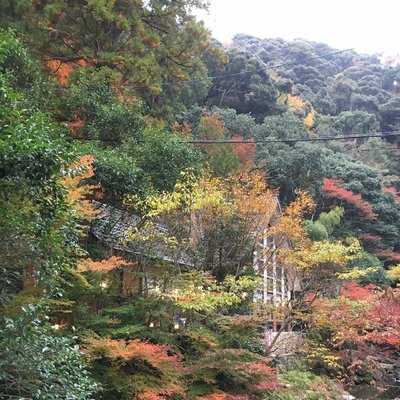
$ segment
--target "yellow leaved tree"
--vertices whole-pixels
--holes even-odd
[[[193,266],[212,272],[217,278],[222,280],[226,274],[236,274],[246,266],[251,265],[254,240],[275,214],[277,205],[275,192],[267,187],[263,173],[251,171],[243,171],[225,179],[212,177],[208,175],[198,178],[190,172],[183,173],[173,192],[151,196],[143,200],[133,197],[126,198],[126,205],[143,215],[143,222],[131,232],[130,239],[150,248],[159,248],[161,244],[174,252],[176,259],[187,258]]]
[[[400,283],[400,264],[398,264],[394,266],[388,271],[388,277],[393,281],[398,283],[399,281]]]

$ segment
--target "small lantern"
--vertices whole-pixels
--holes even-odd
[[[100,284],[100,288],[103,289],[107,289],[109,287],[109,283],[106,281],[101,281]]]
[[[161,293],[161,289],[159,285],[156,285],[153,290],[154,290],[154,293]]]
[[[183,317],[180,317],[179,314],[173,317],[173,328],[176,330],[178,330],[185,327],[186,325],[187,319]]]

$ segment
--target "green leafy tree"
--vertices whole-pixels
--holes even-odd
[[[313,221],[306,221],[306,225],[307,231],[309,235],[312,240],[327,240],[332,233],[333,233],[335,228],[340,225],[341,220],[344,214],[344,208],[336,207],[328,212],[322,212],[317,220]]]
[[[66,400],[70,399],[85,400],[91,400],[99,387],[90,376],[78,346],[73,339],[55,334],[54,329],[41,323],[38,319],[31,319],[27,316],[33,311],[26,310],[26,316],[18,318],[5,318],[1,320],[0,349],[0,397],[10,399],[29,398],[37,400]]]
[[[59,110],[68,116],[70,128],[75,136],[100,140],[109,146],[115,146],[128,139],[140,139],[144,125],[143,114],[140,100],[121,101],[128,91],[122,89],[119,97],[115,91],[115,73],[109,68],[102,68],[98,70],[91,68],[85,68],[79,70],[71,76],[71,83],[63,98],[65,109]],[[78,127],[74,130],[74,124]]]
[[[380,126],[377,117],[373,114],[369,114],[364,111],[358,111],[352,112],[346,111],[339,114],[335,119],[334,126],[340,134],[367,134],[379,131]]]
[[[191,144],[185,143],[185,140],[178,136],[167,131],[162,124],[155,124],[148,127],[143,133],[142,142],[138,145],[134,141],[126,143],[123,147],[127,154],[132,155],[136,160],[137,165],[149,179],[152,186],[155,190],[162,191],[168,191],[172,190],[182,171],[189,169],[199,170],[201,166],[201,156],[198,150],[194,148]]]
[[[168,1],[152,0],[145,3],[132,0],[111,2],[95,1],[68,1],[49,0],[39,4],[33,1],[15,2],[3,2],[0,9],[3,23],[23,30],[30,39],[30,44],[40,52],[42,58],[53,66],[55,71],[65,68],[68,80],[68,71],[79,66],[101,68],[107,67],[115,72],[119,85],[131,88],[132,92],[142,97],[155,113],[172,98],[179,96],[182,88],[181,83],[193,76],[204,78],[205,71],[201,57],[204,51],[211,46],[207,31],[192,16],[192,10],[205,7],[203,0],[190,0]]]
[[[213,84],[208,95],[207,104],[219,107],[226,107],[235,109],[238,113],[250,113],[259,121],[277,109],[277,102],[278,92],[269,76],[267,71],[259,61],[245,53],[232,50],[228,55],[229,61],[222,70],[214,71],[218,78],[213,79]]]
[[[237,170],[240,165],[240,159],[234,152],[233,146],[229,144],[222,145],[209,143],[202,146],[202,150],[206,155],[206,160],[215,175],[225,177]],[[217,114],[203,114],[194,130],[194,135],[201,141],[222,141],[226,139],[227,131],[223,122]]]
[[[281,115],[272,116],[265,118],[262,124],[258,126],[255,130],[255,137],[260,140],[268,138],[268,137],[278,139],[304,139],[309,137],[309,132],[301,119],[296,116],[291,112],[288,112]]]
[[[73,340],[56,334],[45,321],[49,318],[43,310],[48,310],[63,296],[63,287],[68,272],[73,270],[76,257],[82,250],[78,244],[78,219],[68,204],[67,188],[61,183],[67,170],[67,166],[73,157],[72,149],[66,140],[65,128],[56,123],[44,112],[38,109],[40,101],[36,87],[29,82],[28,76],[41,70],[12,32],[0,36],[0,128],[2,132],[0,143],[0,268],[3,278],[0,286],[1,317],[0,322],[0,397],[14,399],[20,398],[43,399],[69,399],[90,400],[97,389]]]

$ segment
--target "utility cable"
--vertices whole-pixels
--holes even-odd
[[[351,134],[344,136],[321,137],[309,138],[287,139],[271,139],[249,140],[194,140],[182,141],[182,143],[199,144],[246,144],[269,143],[290,143],[305,142],[328,141],[344,140],[355,139],[376,138],[380,138],[395,137],[400,136],[400,130],[395,132],[378,132],[374,134],[367,134],[363,135],[355,134]]]
[[[298,61],[292,61],[290,62],[283,63],[270,66],[264,63],[264,67],[259,69],[253,70],[243,71],[235,73],[215,75],[216,76],[210,76],[200,79],[194,79],[180,82],[185,84],[204,81],[206,79],[212,80],[216,79],[242,75],[252,73],[262,72],[269,69],[274,69],[292,65],[300,64]],[[333,55],[335,55],[354,50],[353,47],[349,49],[340,50],[318,55],[312,55],[310,59],[319,59],[327,57]],[[251,56],[255,57],[254,55]]]

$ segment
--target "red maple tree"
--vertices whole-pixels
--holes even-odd
[[[370,332],[367,333],[366,338],[369,341],[379,345],[400,350],[400,301],[394,297],[392,298],[384,298],[378,301],[369,311],[367,315],[367,318],[370,324]]]
[[[235,142],[233,146],[233,151],[239,158],[242,164],[247,165],[251,165],[254,163],[256,152],[256,145],[253,139],[243,140],[245,139],[240,135],[234,135],[231,140]],[[239,143],[244,140],[246,143]]]
[[[376,289],[375,285],[370,284],[364,287],[355,282],[350,282],[345,284],[344,284],[340,291],[340,295],[345,298],[351,300],[367,300],[372,298],[374,294],[374,289]]]
[[[372,206],[367,201],[363,200],[361,194],[356,194],[351,191],[341,187],[342,182],[339,179],[325,178],[323,182],[323,186],[322,190],[328,197],[338,199],[352,205],[358,209],[366,218],[374,221],[377,217],[373,210]]]

